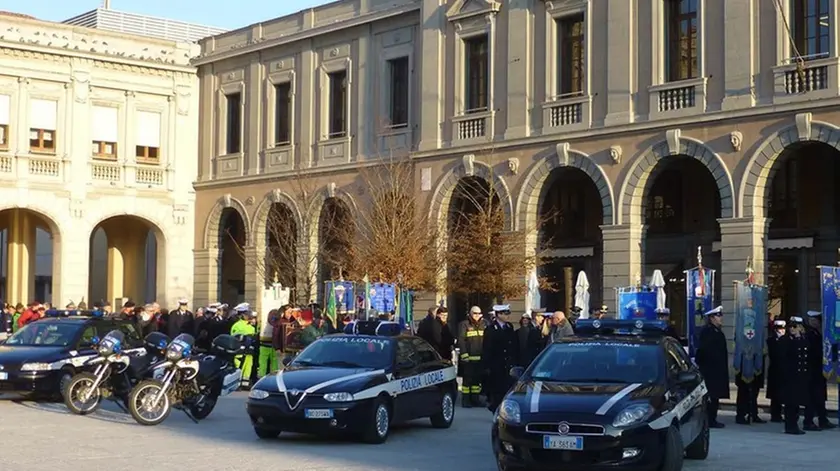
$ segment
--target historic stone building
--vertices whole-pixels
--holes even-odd
[[[816,264],[836,264],[840,213],[835,182],[840,174],[840,84],[838,78],[837,0],[814,1],[598,0],[345,0],[205,39],[197,61],[201,90],[199,169],[196,214],[196,297],[205,301],[231,295],[254,301],[262,280],[248,265],[230,259],[224,232],[233,230],[251,258],[265,251],[265,219],[271,205],[285,205],[298,228],[314,206],[301,207],[288,190],[297,179],[310,175],[319,185],[315,210],[328,203],[355,212],[359,170],[396,151],[409,153],[416,170],[416,191],[431,216],[445,224],[457,186],[467,178],[485,179],[501,198],[507,218],[506,229],[524,229],[534,246],[546,235],[553,260],[541,270],[562,283],[561,293],[544,293],[545,307],[566,309],[571,299],[573,276],[585,269],[592,285],[592,304],[615,302],[615,289],[661,269],[669,283],[670,304],[677,317],[685,315],[683,271],[696,265],[697,246],[702,248],[704,266],[716,269],[717,298],[728,309],[733,305],[733,282],[744,278],[748,258],[760,281],[772,281],[781,312],[799,312],[820,304]],[[304,251],[318,249],[317,233],[301,233]],[[539,229],[541,214],[556,215]]]
[[[194,222],[194,192],[191,184],[196,174],[198,92],[195,70],[188,61],[198,52],[195,44],[181,43],[36,20],[30,17],[0,15],[0,227],[3,289],[1,300],[14,303],[38,300],[62,306],[70,300],[123,300],[173,302],[176,297],[191,296],[193,287],[191,254]]]

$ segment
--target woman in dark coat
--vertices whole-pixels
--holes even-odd
[[[720,399],[728,399],[730,395],[729,372],[729,361],[726,337],[721,329],[722,321],[722,306],[718,307],[704,314],[707,323],[700,332],[695,360],[703,376],[708,392],[709,400],[708,415],[710,428],[722,428],[725,426],[717,421],[717,416]]]
[[[811,398],[811,380],[812,376],[809,351],[809,342],[805,335],[801,317],[791,317],[789,322],[788,334],[782,338],[780,342],[783,353],[783,359],[785,422],[785,434],[801,435],[806,433],[799,428],[798,422],[800,407],[809,405]]]
[[[782,422],[782,414],[784,389],[784,355],[782,339],[786,333],[785,328],[786,324],[784,320],[776,320],[767,341],[768,360],[767,373],[766,398],[770,400],[770,404],[771,422],[778,423]]]

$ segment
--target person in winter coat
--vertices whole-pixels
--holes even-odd
[[[562,311],[553,312],[550,322],[551,325],[548,339],[548,343],[554,343],[565,337],[573,336],[574,332],[573,328]]]
[[[536,328],[532,322],[532,315],[529,313],[525,313],[520,320],[520,326],[517,332],[519,348],[519,357],[518,364],[527,367],[542,350],[542,339],[541,332]]]
[[[482,362],[486,377],[483,388],[488,398],[488,409],[494,413],[501,403],[504,396],[515,381],[510,375],[510,369],[514,366],[518,366],[519,360],[518,355],[519,351],[518,338],[512,324],[508,321],[510,314],[510,308],[505,304],[492,307],[497,318],[485,331],[483,342],[483,350]]]
[[[767,339],[768,364],[767,369],[767,381],[765,393],[766,398],[770,400],[770,406],[771,422],[780,423],[783,421],[782,415],[784,390],[784,355],[782,338],[786,335],[786,322],[783,320],[775,320],[773,323],[773,330]]]
[[[184,298],[178,300],[178,308],[169,312],[164,321],[164,333],[173,339],[179,335],[185,333],[192,335],[196,334],[195,318],[192,312],[187,309],[188,300]]]
[[[780,340],[783,357],[784,396],[785,434],[800,435],[805,433],[798,424],[800,406],[809,406],[812,398],[811,394],[812,376],[808,340],[805,335],[802,317],[790,317],[788,325],[788,334]]]
[[[441,356],[445,360],[452,361],[452,352],[455,342],[455,338],[452,334],[448,324],[448,310],[444,307],[437,308],[434,317],[428,317],[421,322],[422,335],[417,334],[429,343]],[[422,325],[423,321],[427,324]]]
[[[728,399],[730,395],[729,378],[729,363],[727,343],[725,335],[721,330],[722,322],[722,305],[705,313],[706,324],[700,332],[695,360],[701,372],[707,387],[709,399],[708,411],[709,427],[714,428],[725,428],[717,419],[720,399]]]
[[[432,324],[436,319],[439,307],[435,306],[429,308],[427,312],[427,316],[420,321],[418,325],[417,334],[418,337],[422,338],[431,344],[432,342],[432,336],[431,332],[432,328]]]
[[[248,345],[254,347],[257,345],[257,332],[256,328],[257,320],[256,312],[252,312],[248,303],[242,303],[234,307],[234,311],[239,318],[232,326],[230,330],[230,334],[241,339],[244,345]],[[251,379],[253,372],[253,363],[254,355],[252,351],[234,358],[234,365],[242,371],[242,388],[249,388],[251,383]]]
[[[478,306],[472,306],[468,318],[459,324],[457,342],[460,352],[458,363],[460,375],[462,379],[461,395],[462,407],[467,408],[481,406],[482,380],[483,376],[482,368],[483,343],[486,326],[484,322],[481,310]]]
[[[816,431],[837,428],[828,418],[825,403],[827,399],[827,381],[823,373],[823,345],[822,324],[822,314],[818,311],[808,311],[807,316],[804,336],[808,342],[811,379],[810,393],[811,397],[809,404],[805,409],[803,431]]]

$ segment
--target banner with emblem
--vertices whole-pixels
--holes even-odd
[[[747,383],[751,382],[755,377],[763,372],[764,350],[766,330],[768,291],[766,286],[758,285],[743,281],[735,281],[735,288],[735,348],[733,356],[733,368],[735,372],[740,374],[743,381]]]
[[[617,318],[623,320],[631,320],[635,319],[650,320],[657,320],[656,305],[656,289],[644,285],[639,286],[618,288],[617,299]]]
[[[269,317],[269,313],[273,310],[279,309],[283,305],[289,304],[290,300],[290,289],[287,287],[284,288],[280,283],[273,283],[271,287],[263,290],[259,322],[260,330],[260,337],[263,339],[271,339],[273,335],[273,321]]]
[[[714,302],[714,288],[715,270],[699,266],[685,271],[686,295],[686,319],[689,354],[693,359],[695,355],[697,342],[700,329],[703,325],[703,313],[709,311],[715,307]]]
[[[335,298],[336,313],[340,316],[355,313],[356,307],[355,284],[350,281],[336,280],[338,281],[327,281],[325,284],[325,297],[323,305],[324,309],[329,303],[329,296],[332,292]]]
[[[840,384],[840,359],[838,359],[838,351],[840,347],[840,267],[820,266],[821,290],[821,300],[823,324],[823,373],[826,378],[834,377]]]
[[[397,289],[394,284],[384,283],[372,283],[370,286],[370,290],[369,295],[371,308],[378,313],[389,313],[396,310],[396,305],[397,301],[396,297],[397,293]]]

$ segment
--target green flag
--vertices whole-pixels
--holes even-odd
[[[337,327],[337,312],[336,297],[335,292],[334,283],[330,283],[329,286],[328,297],[325,309],[325,313],[327,317],[332,323],[333,327]]]

